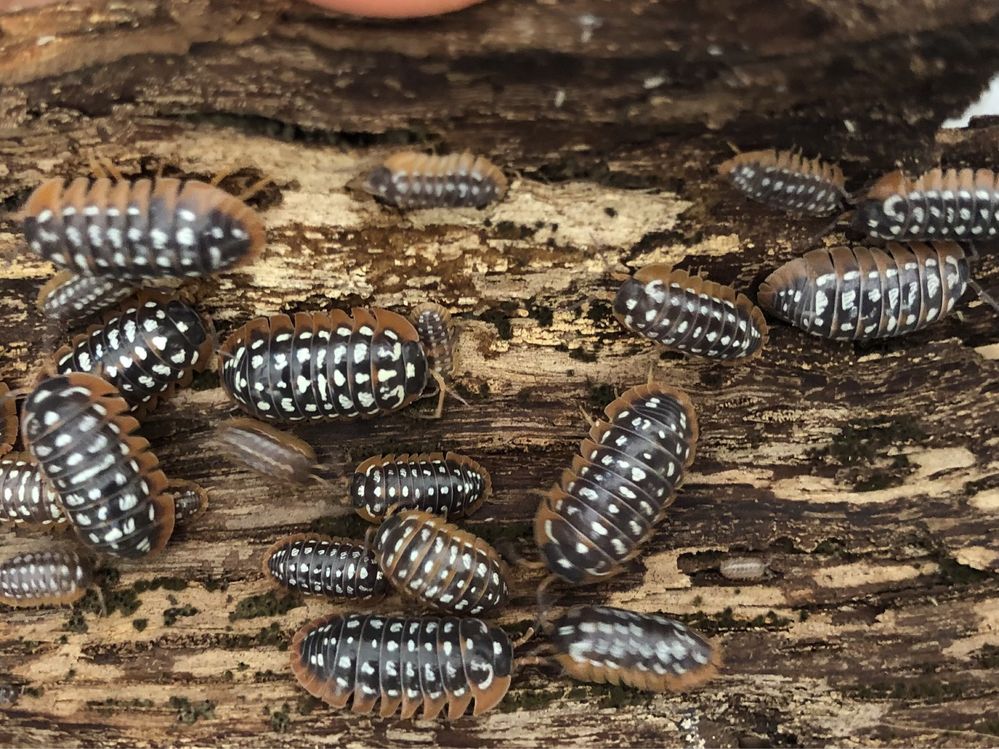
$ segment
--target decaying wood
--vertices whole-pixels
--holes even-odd
[[[438,422],[397,416],[367,423],[295,428],[339,474],[329,485],[292,490],[221,462],[210,442],[212,427],[231,412],[210,372],[144,422],[143,429],[171,477],[195,480],[211,491],[211,508],[151,563],[112,566],[105,574],[106,617],[90,596],[71,610],[3,611],[0,627],[0,739],[3,743],[242,746],[255,739],[272,744],[503,746],[713,744],[736,746],[848,744],[995,745],[999,677],[999,323],[969,295],[958,315],[904,339],[861,345],[835,344],[775,324],[763,356],[744,367],[721,367],[660,353],[621,330],[611,315],[612,271],[653,262],[679,263],[748,292],[824,223],[789,219],[748,203],[716,177],[714,167],[739,148],[798,147],[841,163],[853,190],[893,166],[996,166],[999,125],[935,134],[941,120],[964,109],[999,66],[999,8],[968,1],[800,0],[775,13],[766,3],[632,0],[493,0],[454,16],[403,24],[340,19],[287,0],[144,0],[109,4],[74,2],[0,18],[0,201],[12,211],[43,177],[87,173],[92,156],[108,158],[127,174],[209,175],[236,170],[223,184],[234,191],[265,175],[274,183],[252,200],[268,222],[268,246],[260,262],[194,289],[223,336],[254,314],[369,303],[403,309],[430,298],[452,308],[460,331],[455,378],[468,406],[452,401]],[[292,682],[284,649],[296,625],[338,607],[326,601],[271,595],[258,556],[277,536],[306,530],[361,538],[366,525],[345,510],[350,469],[372,453],[453,449],[476,458],[492,473],[495,496],[464,525],[494,542],[510,538],[526,554],[536,497],[569,462],[587,427],[576,407],[595,413],[621,390],[643,380],[651,364],[660,379],[688,390],[699,410],[702,437],[689,481],[640,562],[606,586],[566,592],[559,603],[600,602],[677,615],[723,642],[727,664],[720,678],[691,695],[656,695],[570,682],[553,669],[525,668],[500,709],[479,719],[426,723],[356,717],[319,706]],[[488,154],[513,177],[507,199],[486,209],[398,214],[347,186],[401,145]],[[38,314],[32,301],[53,268],[25,253],[13,216],[0,222],[0,377],[24,385],[39,360],[70,335]],[[518,569],[501,625],[518,634],[531,621],[538,574]],[[724,580],[717,564],[732,551],[766,556],[774,575],[755,584]],[[49,544],[48,536],[10,531],[0,536],[3,556]],[[999,285],[998,255],[986,251],[977,275],[986,287]],[[399,610],[393,596],[374,609]]]

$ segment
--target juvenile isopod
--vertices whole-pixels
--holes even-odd
[[[156,554],[165,546],[174,528],[174,505],[172,497],[165,493],[167,481],[145,439],[135,434],[139,422],[127,414],[129,406],[106,381],[89,374],[74,373],[45,378],[30,392],[24,404],[22,430],[24,440],[47,482],[57,492],[63,509],[79,538],[94,550],[118,557],[137,558]]]
[[[762,312],[748,298],[731,287],[718,284],[699,276],[691,276],[687,271],[656,264],[644,267],[623,283],[614,301],[614,315],[626,329],[650,339],[672,350],[728,362],[747,361],[760,354],[767,339],[768,329]]]
[[[969,265],[963,249],[954,242],[914,243],[906,245],[890,242],[885,249],[861,246],[819,248],[787,263],[774,272],[761,284],[758,295],[761,306],[770,313],[813,335],[836,340],[861,340],[903,335],[923,328],[949,314],[965,292],[969,282]]]
[[[114,182],[104,177],[94,180],[79,177],[68,184],[60,177],[45,182],[32,193],[22,211],[24,233],[31,250],[60,267],[88,275],[101,275],[127,281],[167,277],[204,277],[251,261],[263,248],[265,237],[263,223],[254,211],[237,198],[207,183],[164,178]]]
[[[318,462],[314,449],[304,440],[276,429],[268,424],[248,418],[236,418],[221,423],[215,429],[215,439],[232,459],[262,475],[295,485],[304,486],[323,479],[320,473],[323,468]]]
[[[495,707],[504,698],[510,685],[513,660],[513,644],[503,631],[474,618],[381,616],[372,614],[332,615],[305,625],[294,634],[291,647],[291,667],[299,683],[311,694],[335,708],[344,709],[350,702],[354,713],[371,713],[378,704],[381,717],[388,717],[401,710],[401,718],[411,718],[422,707],[422,719],[436,718],[446,706],[448,719],[453,720],[462,716],[474,700],[473,716]]]
[[[208,492],[201,486],[194,482],[176,479],[171,479],[168,485],[168,490],[174,501],[174,517],[176,526],[187,525],[206,511],[209,504]]]
[[[367,598],[383,594],[386,587],[385,579],[371,551],[360,543],[311,534],[298,534],[281,538],[265,551],[263,558],[263,573],[279,586],[307,594],[322,595],[332,598]]]
[[[10,389],[4,382],[0,380],[0,456],[5,455],[12,450],[18,433],[18,421],[15,398],[10,394]]]
[[[879,179],[859,202],[854,213],[853,228],[866,236],[898,240],[928,240],[951,239],[957,241],[968,241],[994,238],[999,230],[999,179],[994,171],[987,169],[937,169],[929,171],[912,181],[900,171],[890,172]]]
[[[663,517],[693,459],[698,433],[697,419],[690,399],[682,391],[654,383],[629,389],[605,409],[606,421],[597,421],[580,447],[570,469],[563,471],[560,481],[543,497],[535,517],[534,536],[545,564],[553,574],[572,584],[592,583],[617,573],[625,562],[635,557]]]
[[[550,636],[556,659],[570,676],[582,681],[626,685],[652,692],[685,690],[703,684],[716,674],[721,660],[719,649],[683,623],[654,614],[644,614],[606,606],[576,606],[550,625]]]
[[[259,419],[283,422],[322,419],[347,419],[384,415],[405,407],[424,394],[427,385],[429,364],[417,331],[407,319],[389,310],[354,308],[350,316],[338,309],[330,313],[296,313],[293,319],[285,315],[257,318],[236,331],[222,345],[221,381],[226,394],[249,415]]]
[[[430,368],[446,377],[452,372],[454,365],[454,355],[453,351],[455,339],[454,326],[450,312],[439,304],[426,302],[416,306],[411,313],[411,318],[421,340]]]
[[[140,418],[155,408],[160,401],[169,397],[178,389],[189,385],[195,372],[202,372],[209,364],[214,342],[214,334],[211,324],[200,316],[198,312],[184,302],[153,292],[141,292],[137,297],[121,307],[118,312],[108,316],[104,323],[91,326],[86,332],[75,336],[70,344],[59,349],[53,357],[55,369],[58,373],[83,372],[96,374],[114,385]]]
[[[66,523],[66,518],[60,506],[58,495],[45,481],[37,464],[27,455],[8,455],[0,460],[0,521],[6,521],[33,526],[40,526]]]
[[[736,581],[751,581],[762,580],[771,574],[769,566],[765,559],[754,557],[736,556],[723,559],[719,566],[719,572],[725,579]]]
[[[360,464],[354,472],[350,490],[353,505],[360,516],[371,522],[379,522],[393,505],[408,509],[419,509],[453,519],[473,513],[491,492],[491,480],[488,472],[472,459],[449,451],[446,455],[441,453],[374,456]]]
[[[68,322],[85,319],[108,307],[112,307],[126,299],[136,291],[133,286],[105,276],[79,275],[67,270],[61,270],[42,286],[37,297],[37,308],[47,318]]]
[[[442,156],[407,151],[393,154],[369,174],[364,183],[364,189],[381,201],[405,209],[467,206],[481,208],[496,200],[502,199],[507,190],[507,179],[499,169],[487,159],[467,152]]]
[[[483,540],[436,516],[420,510],[402,510],[389,515],[374,534],[375,557],[386,579],[402,593],[449,612],[474,616],[492,611],[504,604],[508,594],[502,563],[496,551]]]
[[[844,176],[839,166],[826,163],[817,158],[809,159],[794,151],[768,149],[737,154],[719,166],[719,173],[729,178],[735,187],[750,198],[774,208],[793,214],[811,216],[828,216],[841,212],[847,200]]]
[[[55,550],[19,554],[0,563],[0,603],[17,607],[71,604],[82,598],[93,583],[93,575],[91,562],[74,552]]]

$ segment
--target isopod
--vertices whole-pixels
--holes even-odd
[[[813,335],[836,340],[860,340],[901,335],[919,330],[949,314],[963,295],[969,283],[969,264],[962,247],[952,242],[890,244],[884,249],[860,246],[815,249],[781,266],[761,284],[758,295],[761,306],[770,313]]]
[[[174,528],[173,498],[164,492],[167,481],[145,439],[135,434],[139,422],[127,415],[128,405],[110,384],[92,375],[80,372],[43,379],[26,398],[23,411],[22,436],[45,478],[59,496],[62,507],[79,538],[89,547],[112,556],[135,558],[155,555],[165,546]]]
[[[208,492],[201,486],[194,482],[176,479],[171,479],[167,488],[174,501],[174,519],[177,526],[186,525],[206,511],[209,504]]]
[[[209,364],[214,342],[214,333],[210,325],[193,308],[182,302],[153,292],[141,292],[136,299],[123,306],[118,313],[73,338],[70,344],[59,349],[53,358],[57,373],[84,372],[99,375],[117,388],[121,396],[140,417],[154,409],[160,401],[171,396],[176,389],[189,385],[195,372],[203,371]]]
[[[67,270],[61,270],[41,287],[37,299],[37,308],[47,318],[68,322],[84,319],[102,310],[120,303],[134,293],[134,286],[105,276],[79,275]]]
[[[251,261],[261,250],[265,242],[264,226],[258,215],[241,200],[207,183],[166,178],[113,182],[105,177],[94,180],[79,177],[68,184],[60,177],[45,182],[32,193],[22,211],[24,233],[31,250],[60,267],[89,275],[101,275],[129,281],[167,277],[204,277]]]
[[[263,570],[265,575],[282,587],[308,594],[323,595],[332,598],[367,598],[383,594],[386,587],[385,579],[371,551],[361,544],[347,540],[311,534],[298,534],[279,539],[263,555]]]
[[[726,579],[737,581],[752,581],[764,579],[770,574],[769,566],[766,560],[759,558],[739,556],[723,559],[719,566],[719,573]]]
[[[653,614],[643,614],[607,606],[576,606],[551,624],[551,638],[555,651],[555,658],[572,677],[582,681],[626,685],[653,692],[685,690],[702,684],[717,674],[721,659],[719,649],[683,623]]]
[[[828,216],[841,212],[847,199],[844,176],[839,166],[826,163],[817,158],[809,159],[794,151],[767,149],[738,154],[720,165],[718,170],[721,175],[728,177],[735,187],[750,198],[774,208],[793,214],[812,216]]]
[[[322,468],[312,447],[302,439],[280,431],[265,423],[247,418],[236,418],[221,423],[215,429],[215,438],[224,448],[229,456],[241,464],[265,476],[296,485],[304,485],[323,480],[319,472]]]
[[[455,338],[453,322],[449,311],[439,304],[429,302],[418,305],[411,313],[411,318],[421,340],[430,368],[444,376],[450,375],[454,367],[454,355],[453,351]]]
[[[447,718],[453,720],[462,716],[474,700],[473,716],[481,714],[496,706],[506,694],[512,678],[513,646],[508,636],[501,630],[475,618],[381,616],[370,614],[332,615],[307,624],[294,634],[291,649],[291,665],[298,682],[311,694],[337,709],[345,708],[353,697],[351,708],[354,713],[370,713],[378,703],[381,717],[389,717],[401,708],[401,718],[410,718],[422,707],[422,719],[433,719],[447,706]]]
[[[374,456],[361,463],[354,472],[350,492],[354,507],[360,516],[371,522],[379,522],[391,506],[409,509],[419,509],[453,519],[472,514],[491,492],[491,480],[488,472],[472,459],[454,452],[425,454]]]
[[[728,362],[746,361],[760,354],[767,339],[768,329],[762,312],[745,296],[734,289],[665,265],[656,264],[644,267],[623,283],[616,296],[613,309],[616,318],[626,329],[650,339],[672,350]]]
[[[0,603],[18,607],[71,604],[82,598],[93,582],[92,564],[75,552],[50,550],[19,554],[0,563]]]
[[[619,572],[621,565],[636,556],[663,517],[693,459],[698,433],[697,419],[690,399],[682,391],[654,383],[629,389],[605,409],[606,421],[597,421],[590,430],[571,466],[540,502],[534,525],[535,540],[550,571],[571,584],[594,582]]]
[[[0,380],[0,456],[5,455],[12,450],[18,433],[18,421],[15,398],[10,394],[10,389],[4,382]]]
[[[502,199],[507,190],[507,179],[499,169],[487,159],[467,152],[442,156],[407,151],[393,154],[369,174],[364,183],[364,189],[381,201],[405,209],[440,207],[460,207],[467,206],[481,208],[496,200]]]
[[[879,179],[859,202],[854,213],[853,226],[855,230],[867,236],[898,240],[923,240],[952,239],[958,241],[994,238],[999,230],[999,179],[994,171],[987,169],[938,169],[929,171],[911,181],[900,171],[890,172]]]
[[[402,510],[388,516],[375,532],[374,548],[376,559],[387,580],[401,592],[449,612],[474,616],[491,611],[505,603],[508,593],[501,560],[496,551],[483,540],[436,516],[420,510]]]
[[[256,318],[236,331],[223,343],[221,379],[225,393],[251,417],[272,421],[289,421],[367,417],[387,414],[407,406],[423,394],[427,384],[428,361],[415,327],[404,317],[384,309],[354,308],[350,316],[338,309],[328,313],[296,313],[293,319],[285,315]]]
[[[58,495],[45,481],[37,464],[31,461],[28,455],[8,455],[0,460],[0,521],[6,521],[33,526],[66,523],[66,518],[60,506]]]

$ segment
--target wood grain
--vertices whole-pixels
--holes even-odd
[[[147,419],[142,426],[169,475],[205,484],[212,507],[151,563],[110,565],[104,576],[109,613],[101,617],[91,597],[72,609],[1,612],[0,681],[14,685],[0,727],[3,744],[136,746],[191,745],[635,746],[995,745],[999,731],[999,323],[970,294],[953,317],[902,340],[850,345],[820,341],[775,322],[764,355],[745,367],[721,367],[658,352],[621,329],[610,314],[614,272],[655,261],[681,264],[752,295],[759,280],[820,232],[824,221],[797,222],[748,203],[715,178],[713,166],[740,149],[795,146],[840,162],[854,190],[896,164],[998,167],[999,126],[984,120],[971,130],[937,132],[940,121],[963,110],[999,66],[999,8],[965,0],[795,0],[777,11],[747,0],[700,3],[645,0],[494,0],[453,15],[403,24],[345,19],[285,0],[144,0],[132,3],[67,3],[0,17],[0,202],[12,213],[43,177],[89,173],[93,157],[108,159],[126,173],[205,177],[232,171],[222,185],[235,192],[264,174],[274,183],[251,200],[266,217],[269,244],[260,262],[192,289],[224,335],[253,315],[369,303],[405,310],[426,298],[450,306],[460,331],[456,381],[469,406],[452,401],[438,422],[401,414],[375,422],[295,428],[340,475],[328,486],[300,490],[276,485],[222,461],[210,440],[212,426],[230,413],[213,371]],[[493,541],[510,540],[527,555],[536,497],[568,464],[587,428],[580,407],[593,416],[618,392],[645,379],[651,365],[659,379],[688,390],[698,409],[703,434],[689,480],[640,562],[605,586],[566,591],[558,603],[597,602],[672,613],[722,641],[727,658],[721,677],[693,694],[654,695],[569,681],[553,667],[526,667],[496,712],[453,722],[404,722],[334,712],[312,701],[292,680],[284,647],[300,623],[338,608],[329,602],[270,596],[258,555],[281,534],[309,530],[361,537],[366,525],[346,512],[347,474],[374,452],[457,450],[491,470],[496,496],[463,525]],[[513,177],[507,200],[488,209],[397,213],[351,190],[352,180],[400,146],[486,153]],[[18,386],[70,333],[39,317],[32,302],[53,268],[25,252],[13,214],[0,218],[0,376]],[[517,634],[533,620],[537,572],[513,571],[513,601],[496,621]],[[770,559],[775,575],[757,584],[727,582],[716,569],[725,555],[750,552]],[[46,536],[13,530],[0,535],[3,556],[52,543]],[[999,255],[985,247],[977,276],[986,287],[999,285]],[[400,610],[391,597],[373,609]]]

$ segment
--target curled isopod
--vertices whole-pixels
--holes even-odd
[[[760,354],[766,342],[768,331],[763,313],[745,296],[734,289],[665,265],[646,265],[621,285],[614,302],[614,315],[625,328],[675,351],[702,356],[725,362],[745,362]]]
[[[817,159],[808,159],[794,151],[768,149],[741,153],[719,165],[719,173],[729,178],[735,187],[750,198],[774,208],[793,214],[812,216],[829,216],[842,211],[847,198],[843,173],[839,167]]]
[[[263,248],[265,237],[263,222],[253,210],[237,198],[207,183],[166,178],[111,182],[107,177],[94,180],[79,177],[68,184],[61,177],[47,180],[30,195],[22,211],[24,234],[32,251],[60,267],[83,274],[107,276],[126,281],[167,277],[204,277],[251,261]]]
[[[47,318],[68,322],[85,319],[108,307],[112,307],[126,299],[135,292],[133,286],[105,276],[79,275],[67,270],[61,270],[40,288],[36,303],[39,311]]]
[[[442,156],[407,151],[393,154],[369,174],[364,183],[364,189],[381,201],[405,209],[466,206],[481,208],[496,200],[502,199],[507,190],[507,179],[499,169],[487,159],[467,152]]]
[[[71,604],[82,598],[93,583],[93,574],[91,562],[75,552],[55,550],[19,554],[0,563],[0,603],[18,607]]]
[[[323,480],[319,473],[322,467],[318,462],[314,449],[305,441],[288,433],[280,431],[269,425],[250,418],[235,418],[223,422],[216,427],[215,439],[232,459],[244,466],[264,476],[292,484],[302,486]]]
[[[322,595],[331,598],[354,598],[361,599],[380,595],[386,590],[386,582],[371,550],[357,542],[312,534],[299,534],[280,538],[263,555],[263,573],[281,587],[307,594]]]

